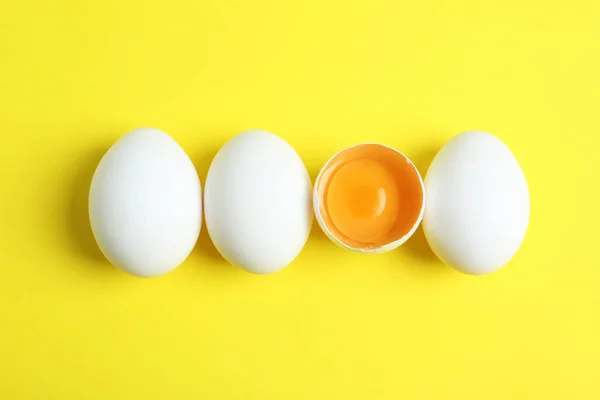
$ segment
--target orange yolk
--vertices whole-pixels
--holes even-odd
[[[414,165],[400,153],[388,147],[375,144],[363,144],[346,149],[334,156],[325,166],[317,183],[317,192],[319,199],[319,212],[328,230],[341,242],[353,248],[366,249],[374,249],[398,240],[411,231],[419,219],[423,204],[423,188],[419,174]]]
[[[400,206],[400,200],[395,178],[381,163],[368,159],[359,159],[348,162],[340,167],[331,178],[326,195],[326,207],[332,223],[346,236],[362,242],[373,242],[391,230],[395,223]]]

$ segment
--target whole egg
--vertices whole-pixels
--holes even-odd
[[[434,252],[441,260],[462,272],[476,275],[490,273],[505,265],[516,253],[524,239],[528,226],[530,211],[530,201],[527,183],[521,167],[508,147],[497,137],[483,131],[469,131],[456,136],[444,145],[435,157],[426,175],[425,181],[426,203],[423,225],[427,240]]]
[[[294,149],[286,141],[274,134],[260,130],[250,130],[237,135],[227,142],[216,155],[210,166],[205,185],[204,206],[207,229],[216,248],[228,261],[252,273],[265,274],[278,271],[292,262],[302,249],[308,237],[312,225],[311,181],[304,164]]]
[[[164,132],[153,128],[141,128],[127,133],[111,147],[101,160],[93,176],[89,196],[89,216],[94,236],[102,252],[112,264],[129,273],[141,277],[153,277],[167,273],[183,262],[192,250],[200,232],[202,213],[200,181],[191,160],[177,142]]]

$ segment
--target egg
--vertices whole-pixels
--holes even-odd
[[[305,244],[310,231],[313,217],[311,203],[312,185],[307,171],[299,155],[286,141],[274,134],[260,130],[250,130],[237,135],[227,142],[218,152],[211,163],[206,180],[204,198],[205,216],[208,232],[215,246],[225,259],[247,271],[258,274],[266,274],[278,271],[290,264],[300,252]]]
[[[89,217],[94,236],[102,252],[111,263],[126,272],[139,277],[155,277],[171,271],[183,262],[193,249],[201,228],[202,209],[200,181],[191,160],[173,138],[158,129],[142,128],[129,132],[116,142],[101,159],[92,179],[89,195]]]
[[[498,138],[488,133],[479,131],[469,131],[456,136],[443,146],[432,162],[426,175],[425,186],[427,197],[423,226],[428,243],[439,258],[461,272],[478,275],[492,272],[503,266],[514,256],[524,239],[528,226],[530,210],[530,201],[527,183],[521,167],[508,147]]]
[[[334,155],[322,168],[316,180],[313,196],[314,211],[320,227],[331,240],[342,247],[351,250],[366,253],[379,253],[395,249],[409,239],[417,228],[423,216],[424,208],[424,191],[423,182],[417,169],[407,157],[391,147],[374,143],[364,143],[347,148]]]

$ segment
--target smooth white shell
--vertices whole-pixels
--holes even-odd
[[[183,262],[192,250],[200,232],[202,211],[200,182],[192,162],[182,148],[166,133],[154,128],[143,128],[132,131],[125,135],[112,146],[100,161],[92,180],[89,196],[89,213],[92,230],[100,249],[110,262],[124,271],[139,277],[153,277],[167,273]]]
[[[470,131],[458,135],[445,144],[434,159],[426,175],[425,184],[427,199],[423,225],[426,237],[432,249],[441,260],[462,272],[476,275],[490,273],[505,265],[517,252],[527,231],[530,211],[530,199],[525,177],[517,161],[507,146],[499,139],[491,134],[479,131]]]
[[[250,130],[235,136],[220,149],[211,164],[206,181],[204,198],[207,229],[216,248],[228,261],[252,273],[265,274],[278,271],[292,262],[302,249],[308,237],[312,222],[311,187],[310,178],[302,161],[293,148],[281,138],[271,133],[259,130]]]

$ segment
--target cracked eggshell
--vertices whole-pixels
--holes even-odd
[[[423,217],[425,203],[424,199],[425,195],[423,181],[418,170],[409,158],[399,151],[389,146],[376,143],[362,143],[344,149],[333,155],[325,164],[320,171],[316,180],[313,192],[313,208],[319,225],[328,238],[341,247],[355,252],[376,254],[394,250],[406,242],[414,233],[418,227]],[[350,162],[365,159],[372,160],[380,164],[396,183],[399,208],[388,232],[375,240],[371,241],[356,240],[343,232],[335,223],[327,203],[328,192],[330,183],[339,169]],[[352,202],[351,196],[347,196],[345,201]],[[356,182],[359,186],[365,182]]]

